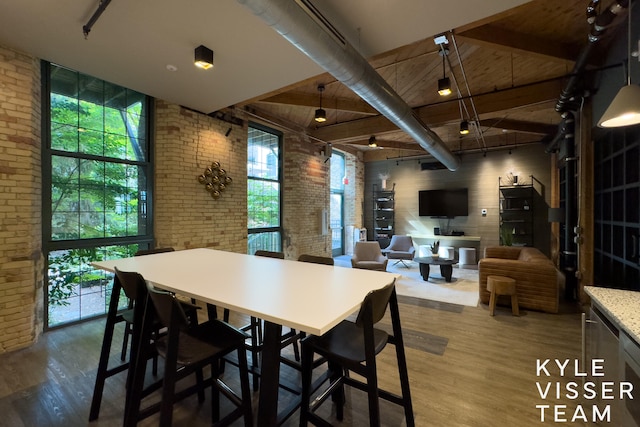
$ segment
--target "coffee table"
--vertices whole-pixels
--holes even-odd
[[[452,266],[458,262],[453,259],[438,258],[428,257],[417,257],[412,260],[419,263],[420,273],[424,281],[428,281],[430,269],[430,265],[439,265],[441,274],[444,278],[446,282],[452,282],[452,273],[453,269]]]

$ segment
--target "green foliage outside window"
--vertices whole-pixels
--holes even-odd
[[[90,262],[132,256],[139,246],[132,238],[145,238],[147,234],[148,159],[146,95],[54,65],[50,65],[50,102],[48,106],[50,162],[49,178],[50,222],[51,235],[45,237],[54,250],[48,251],[48,326],[55,325],[105,313],[113,276],[91,267]],[[88,239],[95,240],[95,244],[87,243]],[[118,238],[119,242],[109,243]]]

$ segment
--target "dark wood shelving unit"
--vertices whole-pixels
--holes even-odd
[[[499,228],[500,242],[503,245],[510,244],[514,246],[534,246],[534,214],[535,190],[533,184],[533,176],[531,176],[529,182],[514,184],[510,182],[506,185],[501,176],[499,178],[499,196],[500,218]],[[506,241],[506,237],[510,237],[511,242]]]
[[[379,189],[375,183],[373,186],[373,239],[379,242],[381,248],[386,248],[389,244],[392,237],[395,231],[395,182],[391,189]]]

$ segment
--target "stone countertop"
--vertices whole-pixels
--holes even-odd
[[[587,286],[583,289],[603,311],[606,314],[616,321],[622,330],[623,330],[638,343],[640,344],[640,292],[591,286]]]

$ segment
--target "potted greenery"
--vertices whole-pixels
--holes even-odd
[[[512,246],[513,240],[513,234],[506,229],[507,228],[502,228],[501,231],[501,235],[502,245],[505,246]]]
[[[429,246],[431,250],[432,254],[432,258],[438,258],[439,254],[439,248],[440,244],[439,240],[437,241],[436,241],[431,245]]]

